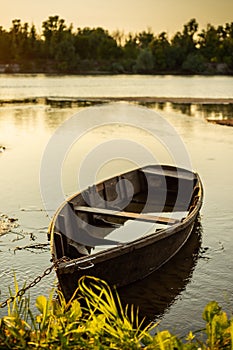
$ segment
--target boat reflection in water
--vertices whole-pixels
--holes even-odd
[[[152,321],[163,316],[166,311],[175,301],[191,280],[193,272],[197,263],[200,251],[202,235],[202,228],[200,218],[199,216],[188,240],[179,252],[162,267],[147,277],[130,285],[118,289],[118,294],[119,294],[123,305],[132,304],[139,308],[139,318],[146,318],[147,322]]]

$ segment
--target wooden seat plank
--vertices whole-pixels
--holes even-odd
[[[113,210],[104,208],[100,208],[83,206],[74,206],[75,211],[81,212],[85,212],[93,214],[102,215],[112,216],[119,217],[127,219],[132,219],[140,221],[152,222],[155,223],[155,222],[163,224],[172,225],[176,224],[180,222],[180,220],[158,216],[147,214],[136,213],[132,212],[118,211]]]

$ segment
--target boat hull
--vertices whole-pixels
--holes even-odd
[[[64,295],[67,300],[71,298],[77,287],[79,279],[84,275],[91,275],[106,281],[112,286],[121,287],[130,284],[147,276],[157,269],[158,269],[175,255],[182,247],[188,239],[193,229],[194,220],[181,228],[176,228],[175,232],[171,232],[165,236],[151,242],[147,240],[146,244],[142,244],[142,242],[125,247],[119,248],[114,251],[97,256],[89,260],[88,264],[81,265],[74,262],[63,264],[57,269],[57,273],[59,284]]]

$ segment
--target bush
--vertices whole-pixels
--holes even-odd
[[[151,73],[154,67],[154,63],[153,56],[150,50],[148,49],[142,49],[137,58],[136,65],[135,63],[134,69],[135,73]]]
[[[203,73],[205,69],[205,64],[203,56],[198,53],[193,53],[195,54],[189,54],[186,59],[183,63],[182,66],[182,70],[183,70],[189,73]]]

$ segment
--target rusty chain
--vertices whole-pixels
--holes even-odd
[[[21,297],[24,295],[27,290],[33,287],[40,282],[43,278],[51,273],[53,269],[57,267],[60,262],[65,262],[69,260],[71,260],[70,259],[66,257],[62,257],[62,258],[56,260],[52,259],[54,261],[52,265],[46,269],[44,270],[43,274],[38,276],[30,283],[25,287],[19,290],[15,295],[8,298],[3,302],[0,303],[0,308],[3,308],[7,306],[9,302],[10,303],[13,302],[16,298]]]

